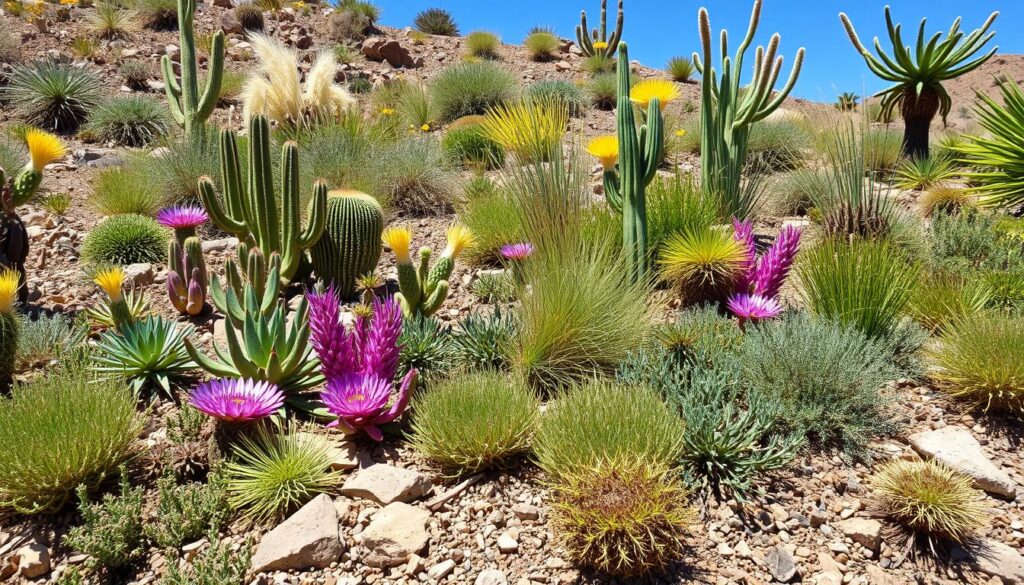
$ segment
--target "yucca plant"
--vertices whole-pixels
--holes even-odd
[[[989,135],[972,137],[964,143],[954,147],[955,152],[962,155],[963,162],[972,168],[968,178],[976,185],[970,191],[978,195],[978,203],[984,206],[1005,208],[1020,205],[1024,200],[1024,142],[1019,138],[1024,130],[1024,92],[1014,81],[1000,81],[998,85],[1002,96],[1003,105],[990,96],[978,92],[975,110],[979,123]]]
[[[91,112],[83,129],[98,140],[131,147],[145,146],[168,134],[172,127],[172,121],[163,104],[154,99],[141,96],[125,96],[106,100]]]
[[[668,62],[666,66],[666,71],[673,80],[673,81],[682,83],[689,82],[691,77],[695,71],[695,67],[692,59],[685,57],[673,57]]]
[[[138,392],[147,387],[161,388],[167,395],[172,396],[171,381],[184,376],[196,366],[189,357],[184,345],[184,340],[191,332],[191,328],[179,328],[177,324],[156,315],[122,325],[119,331],[107,331],[101,335],[94,357],[96,372],[105,377],[121,377],[126,379],[133,390]]]
[[[734,238],[731,230],[705,226],[669,235],[660,249],[658,261],[662,278],[678,287],[679,292],[689,302],[722,301],[730,290],[748,258],[741,243]]]
[[[836,104],[833,105],[837,110],[846,112],[856,111],[860,97],[856,94],[851,92],[844,92],[838,96]]]
[[[123,39],[128,37],[139,28],[136,20],[138,16],[135,11],[123,8],[114,2],[98,2],[95,7],[94,11],[88,18],[89,29],[95,35],[101,38],[110,40]]]
[[[895,185],[901,189],[912,190],[924,190],[939,186],[955,177],[956,173],[951,162],[947,159],[937,156],[911,158],[903,161],[895,170]]]
[[[443,36],[458,36],[459,30],[452,16],[448,11],[438,8],[431,8],[418,13],[415,17],[413,22],[416,30],[428,34]]]
[[[13,112],[25,122],[42,128],[62,133],[73,132],[84,122],[90,111],[100,103],[102,85],[99,76],[87,69],[50,59],[16,66],[8,78],[8,85],[0,96],[13,107]]]
[[[484,135],[499,144],[506,150],[512,153],[521,161],[547,160],[554,147],[560,142],[568,127],[569,115],[569,105],[557,97],[543,99],[528,99],[512,104],[497,105],[487,111],[481,126]]]
[[[884,50],[877,36],[874,41],[877,58],[861,42],[849,18],[841,11],[840,18],[854,47],[862,56],[871,71],[883,79],[892,82],[892,86],[874,95],[881,98],[881,110],[889,114],[898,107],[905,122],[903,152],[910,157],[927,157],[929,153],[929,126],[937,112],[945,120],[953,102],[941,83],[956,78],[981,66],[997,51],[998,46],[979,56],[974,56],[995,36],[994,32],[987,33],[999,13],[993,12],[981,27],[965,36],[959,29],[961,18],[956,18],[947,33],[935,33],[930,39],[925,36],[925,19],[920,24],[915,52],[905,44],[901,34],[902,25],[894,25],[889,7],[885,6],[885,19],[893,54],[891,58]]]

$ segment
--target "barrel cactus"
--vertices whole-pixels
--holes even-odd
[[[373,271],[376,267],[382,251],[381,238],[383,231],[384,218],[381,206],[372,196],[355,191],[345,190],[335,190],[328,193],[324,233],[311,250],[312,264],[317,275],[324,280],[332,282],[342,298],[346,299],[354,295],[356,282],[359,277]]]
[[[431,249],[423,246],[419,251],[419,268],[414,267],[410,252],[412,233],[407,227],[393,227],[384,231],[382,239],[392,250],[396,257],[400,292],[395,295],[401,306],[406,319],[418,316],[429,317],[437,311],[447,297],[450,288],[449,281],[454,265],[454,261],[464,248],[473,244],[474,238],[469,229],[462,225],[456,224],[448,229],[446,248],[434,266],[430,266]]]

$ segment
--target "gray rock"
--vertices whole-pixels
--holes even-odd
[[[961,560],[966,559],[970,561],[979,572],[999,578],[1006,584],[1010,585],[1024,583],[1024,557],[1014,548],[994,540],[987,540],[969,552],[957,547],[950,553],[954,559]]]
[[[777,581],[785,583],[790,581],[797,574],[797,569],[795,561],[791,554],[780,545],[778,545],[769,550],[765,557],[765,564],[770,573]]]
[[[474,585],[508,585],[508,580],[505,574],[501,571],[493,569],[487,569],[480,573],[474,582]]]
[[[152,264],[148,263],[136,263],[124,267],[125,281],[136,287],[142,287],[147,286],[153,283],[155,278],[155,273]]]
[[[508,533],[504,533],[499,536],[497,543],[500,553],[509,554],[518,552],[519,544],[517,540]]]
[[[409,502],[422,497],[428,493],[432,486],[430,477],[415,471],[384,464],[376,464],[360,470],[351,475],[342,487],[341,493],[350,497],[368,499],[384,505],[390,504],[394,502]]]
[[[1011,478],[990,460],[970,431],[962,427],[948,426],[939,429],[917,433],[909,437],[910,444],[922,456],[930,457],[954,469],[971,477],[977,487],[988,492],[1013,499],[1016,493],[1017,485]]]
[[[19,558],[18,565],[19,574],[28,579],[34,579],[50,572],[51,568],[51,560],[47,547],[35,540],[33,540],[19,548],[14,555]]]
[[[370,552],[365,560],[366,564],[376,567],[394,567],[407,563],[411,555],[419,553],[427,546],[430,536],[426,528],[430,515],[427,511],[401,502],[395,502],[388,505],[376,514],[365,530],[357,537]]]
[[[311,568],[319,569],[325,568],[338,560],[344,551],[344,546],[339,537],[339,524],[336,509],[330,497],[324,494],[315,498],[286,520],[263,537],[252,559],[252,572],[299,570]]]

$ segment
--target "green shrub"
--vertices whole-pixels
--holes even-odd
[[[540,103],[548,101],[558,100],[568,105],[570,117],[582,117],[587,107],[587,99],[583,90],[575,83],[565,80],[542,80],[527,86],[524,96]]]
[[[212,127],[205,138],[201,140],[191,140],[185,137],[174,137],[160,144],[167,149],[155,156],[140,157],[133,162],[149,173],[150,179],[159,189],[161,197],[166,204],[194,202],[199,201],[198,188],[199,177],[207,176],[213,179],[218,192],[222,192],[220,184],[221,176],[219,161],[219,142]],[[247,154],[247,143],[243,137],[239,141],[238,145],[243,161]]]
[[[399,338],[400,351],[398,376],[402,377],[413,368],[418,369],[420,385],[428,385],[432,381],[445,375],[453,363],[454,357],[454,350],[451,343],[450,330],[435,319],[418,317],[404,322],[402,332]]]
[[[821,193],[827,192],[831,187],[828,176],[820,170],[804,168],[794,170],[782,176],[773,186],[771,190],[771,198],[768,204],[771,212],[775,215],[783,216],[790,215],[806,215],[813,206],[816,197]]]
[[[514,337],[518,327],[515,315],[507,312],[503,315],[499,306],[489,315],[470,314],[461,321],[452,339],[457,363],[466,370],[502,370],[508,366],[509,344]]]
[[[755,169],[775,172],[791,170],[801,165],[805,157],[804,151],[810,146],[810,139],[807,128],[802,122],[786,119],[775,121],[762,121],[752,125],[748,141],[748,165]]]
[[[879,173],[893,170],[901,160],[902,154],[902,136],[899,131],[885,129],[871,128],[864,131],[863,141],[864,163],[869,171]]]
[[[39,204],[47,212],[57,216],[64,216],[70,208],[73,201],[69,193],[49,193],[39,197]]]
[[[158,497],[159,497],[153,520],[145,525],[145,534],[155,545],[164,549],[177,548],[184,544],[198,540],[210,530],[216,530],[226,518],[226,494],[224,490],[223,479],[218,475],[211,474],[207,479],[207,483],[190,482],[179,486],[173,475],[166,475],[157,481]]]
[[[374,151],[370,162],[371,168],[365,170],[376,184],[372,191],[387,207],[416,215],[439,215],[450,211],[457,192],[457,184],[450,163],[441,147],[433,140],[412,138],[379,145]]]
[[[12,32],[5,29],[4,31],[0,32],[0,64],[13,64],[18,63],[21,59],[21,42],[20,37],[16,37]]]
[[[448,130],[442,140],[442,147],[450,159],[468,167],[499,168],[504,164],[505,152],[499,144],[484,134],[478,126],[467,126]]]
[[[706,197],[692,177],[677,175],[669,178],[657,177],[648,185],[646,192],[646,201],[648,220],[648,245],[655,255],[671,234],[708,227],[717,222],[717,206],[713,198]]]
[[[74,132],[83,123],[90,112],[101,103],[102,83],[98,75],[89,70],[70,64],[51,59],[15,66],[8,79],[8,84],[0,96],[12,109],[12,113],[26,123],[62,133]]]
[[[616,59],[602,53],[587,57],[583,61],[583,69],[592,76],[596,76],[601,74],[614,73],[616,70]]]
[[[126,96],[106,100],[92,111],[84,129],[101,142],[113,142],[119,145],[134,147],[144,146],[169,133],[172,123],[165,106],[157,100],[141,96]]]
[[[454,476],[474,473],[489,469],[502,469],[514,464],[516,458],[527,451],[541,405],[536,395],[523,384],[516,382],[498,372],[481,372],[458,377],[438,384],[416,397],[413,405],[415,416],[412,426],[413,434],[412,445],[418,452]]]
[[[742,342],[743,334],[734,319],[720,313],[716,305],[708,304],[682,311],[673,322],[660,324],[654,328],[649,345],[631,355],[619,372],[620,379],[637,384],[647,384],[657,389],[666,390],[657,380],[662,374],[664,358],[671,357],[670,365],[686,364],[711,366],[732,355]],[[663,382],[667,383],[675,376],[669,375]]]
[[[676,232],[667,237],[659,252],[658,262],[662,279],[675,287],[685,302],[692,304],[724,301],[732,291],[736,278],[741,272],[746,261],[746,252],[742,245],[731,232],[708,226]]]
[[[994,269],[981,271],[978,275],[981,279],[988,299],[987,304],[988,308],[1003,309],[1018,311],[1024,307],[1024,269],[1017,267],[1009,270]]]
[[[236,103],[243,89],[248,76],[243,72],[230,69],[225,69],[222,74],[222,78],[218,96],[217,106],[224,106]]]
[[[25,371],[33,367],[45,365],[54,360],[63,360],[81,352],[88,332],[88,324],[85,320],[63,315],[58,313],[52,314],[40,313],[34,320],[26,316],[22,316],[18,339],[16,365],[17,371]]]
[[[553,482],[566,479],[593,467],[602,461],[626,457],[652,467],[672,467],[682,454],[683,422],[654,390],[641,386],[628,386],[601,380],[592,380],[582,385],[571,387],[549,403],[539,423],[534,441],[534,453],[539,464]]]
[[[414,27],[419,31],[423,33],[442,36],[458,36],[459,30],[451,14],[445,10],[438,8],[432,8],[419,12],[414,19]]]
[[[666,66],[666,71],[674,81],[682,83],[689,82],[691,77],[695,71],[695,67],[691,58],[683,57],[673,57],[668,62]]]
[[[1001,234],[997,227],[997,219],[989,214],[974,210],[967,210],[960,214],[936,213],[932,220],[932,258],[935,263],[953,270],[971,270],[980,268],[984,269],[1005,270],[1024,266],[1024,246],[1021,241]]]
[[[560,46],[561,42],[557,35],[552,32],[545,30],[538,30],[530,33],[525,39],[523,43],[529,54],[531,59],[535,61],[548,61],[553,59]]]
[[[496,274],[489,273],[481,274],[477,280],[472,284],[472,292],[482,303],[507,303],[512,302],[517,299],[516,284],[510,272],[506,271]]]
[[[367,170],[373,166],[372,155],[376,146],[376,139],[371,129],[362,124],[356,125],[325,124],[316,126],[310,134],[299,137],[300,151],[300,184],[303,189],[304,205],[308,203],[308,199],[311,195],[311,187],[317,179],[323,180],[331,190],[345,188],[369,193],[379,197],[374,178]]]
[[[168,237],[167,231],[151,218],[136,214],[122,214],[106,218],[89,232],[84,240],[81,252],[82,260],[88,264],[118,264],[125,265],[146,262],[158,262],[164,259]]]
[[[182,566],[175,562],[168,563],[167,572],[160,582],[161,585],[236,585],[244,582],[251,566],[252,547],[249,541],[236,551],[230,539],[218,540],[216,532],[208,535],[211,545],[203,549],[188,565]]]
[[[362,77],[356,77],[349,82],[348,87],[350,92],[356,95],[370,93],[373,89],[373,84],[369,79]]]
[[[177,4],[176,0],[135,0],[134,4],[134,8],[138,13],[145,26],[157,30],[175,30],[178,24],[177,19]]]
[[[922,194],[918,201],[921,215],[927,218],[931,218],[938,212],[949,214],[957,214],[974,206],[976,198],[966,189],[957,187],[937,186],[929,189]]]
[[[127,38],[138,28],[135,21],[136,15],[135,11],[125,9],[114,2],[98,2],[88,18],[89,29],[92,34],[103,39],[114,40]]]
[[[902,160],[895,169],[895,185],[901,189],[910,190],[923,190],[938,186],[955,178],[956,174],[952,164],[949,160],[936,156]]]
[[[148,180],[147,173],[148,167],[145,162],[141,164],[132,162],[130,157],[128,164],[116,167],[103,168],[92,183],[93,191],[88,200],[91,206],[104,215],[135,214],[153,217],[165,204],[159,185]]]
[[[586,83],[586,90],[588,95],[593,106],[602,110],[610,110],[616,107],[617,99],[617,75],[610,73],[596,75]]]
[[[498,65],[488,62],[479,63],[463,63],[446,68],[435,76],[431,84],[431,91],[439,121],[446,123],[467,115],[484,114],[489,108],[509,102],[515,97],[517,89],[516,79],[510,72]]]
[[[523,227],[518,217],[515,203],[504,190],[498,189],[493,192],[467,199],[459,208],[459,218],[476,237],[476,244],[464,252],[467,262],[478,265],[496,266],[501,264],[500,247],[506,244],[521,241],[525,238]]]
[[[475,31],[470,33],[465,37],[464,42],[469,55],[480,58],[486,58],[488,59],[497,58],[497,50],[501,44],[501,40],[496,34],[485,31]]]
[[[957,320],[970,318],[984,310],[990,299],[990,292],[984,281],[974,280],[969,281],[959,275],[942,272],[927,272],[915,288],[907,306],[908,314],[918,323],[932,332],[938,332]]]
[[[889,407],[894,397],[882,391],[882,385],[898,377],[899,373],[891,361],[890,351],[883,340],[872,340],[853,327],[803,315],[791,315],[774,322],[765,322],[749,330],[737,356],[743,381],[750,391],[772,397],[782,405],[778,423],[786,428],[805,433],[818,448],[839,445],[850,455],[861,456],[871,438],[892,430]]]
[[[264,28],[264,20],[263,11],[261,7],[255,4],[249,3],[242,3],[234,6],[234,16],[243,31],[251,31],[262,32]]]
[[[0,475],[0,500],[2,507],[24,514],[49,513],[59,511],[74,494],[79,484],[94,489],[112,474],[131,453],[143,423],[136,411],[136,397],[125,384],[118,382],[96,384],[81,365],[74,365],[22,385],[15,386],[9,397],[0,397],[0,450],[4,455],[4,473]]]
[[[882,337],[892,332],[910,299],[920,272],[920,264],[909,259],[906,254],[888,244],[856,240],[850,244],[827,241],[803,253],[797,268],[804,298],[810,311],[816,315],[852,325],[870,337]]]
[[[64,544],[72,550],[88,555],[86,566],[92,569],[117,569],[129,565],[143,554],[143,487],[132,487],[128,481],[126,469],[122,467],[121,476],[120,495],[105,494],[101,503],[89,503],[88,492],[84,486],[80,486],[77,493],[83,523],[70,529],[64,538]]]
[[[118,68],[119,73],[125,81],[125,83],[129,88],[136,89],[142,89],[146,87],[146,82],[151,78],[151,71],[148,65],[143,61],[136,59],[127,59],[120,64]]]
[[[336,10],[350,11],[365,19],[368,27],[374,27],[379,19],[381,11],[376,5],[369,1],[365,0],[340,0],[335,4]]]

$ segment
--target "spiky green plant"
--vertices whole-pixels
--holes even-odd
[[[746,159],[748,139],[751,125],[764,119],[780,106],[795,85],[801,69],[805,52],[803,48],[799,49],[787,81],[781,90],[774,92],[774,85],[781,71],[783,59],[776,55],[781,37],[777,33],[772,36],[766,49],[760,46],[756,49],[754,75],[750,84],[741,88],[741,76],[744,56],[752,42],[760,21],[762,0],[755,0],[747,33],[733,58],[728,57],[727,38],[723,30],[722,39],[721,69],[713,69],[711,26],[707,10],[702,8],[699,13],[699,28],[702,45],[703,57],[694,52],[693,58],[695,66],[702,76],[701,91],[701,160],[702,186],[721,200],[721,214],[723,218],[734,217],[744,220],[755,212],[756,202],[751,200],[750,192],[741,187],[741,177]]]
[[[488,108],[509,102],[516,96],[517,80],[509,71],[499,65],[489,62],[463,63],[446,68],[437,74],[431,81],[430,87],[439,122],[446,123],[467,115],[484,114]]]
[[[838,110],[844,112],[851,112],[856,110],[857,108],[860,97],[856,94],[851,92],[844,92],[838,96],[837,101],[833,106]]]
[[[941,83],[956,78],[981,66],[998,50],[997,46],[977,58],[973,57],[994,37],[995,32],[986,33],[998,16],[998,12],[993,12],[981,27],[966,36],[959,29],[961,18],[956,18],[947,33],[937,32],[929,40],[925,35],[925,19],[921,20],[915,51],[911,54],[911,47],[904,44],[901,33],[901,25],[894,25],[889,7],[885,6],[885,19],[893,53],[892,58],[884,51],[877,36],[874,41],[877,58],[863,45],[847,15],[841,12],[840,18],[853,45],[862,56],[870,70],[884,80],[892,82],[892,86],[874,95],[880,97],[883,115],[890,115],[898,106],[905,123],[903,150],[906,155],[913,157],[927,157],[929,153],[929,127],[936,113],[941,114],[944,122],[953,102]]]
[[[476,313],[468,315],[461,321],[452,339],[457,363],[468,370],[502,370],[507,368],[509,360],[509,346],[518,329],[518,322],[514,313],[502,313],[500,306],[496,306],[493,312],[485,316]]]
[[[497,59],[497,51],[501,44],[501,39],[494,33],[487,31],[474,31],[465,36],[464,42],[467,51],[470,56],[480,58],[493,59]]]
[[[566,104],[568,108],[570,117],[582,117],[587,108],[587,101],[583,89],[576,83],[566,80],[556,79],[554,80],[541,80],[531,84],[524,90],[524,96],[529,99],[540,102],[557,100]]]
[[[450,328],[431,318],[417,317],[412,319],[405,319],[398,343],[400,347],[399,364],[397,375],[400,378],[413,369],[418,370],[420,385],[429,386],[432,381],[439,379],[447,374],[454,362],[455,357]]]
[[[88,331],[88,324],[85,319],[56,313],[52,314],[40,313],[33,319],[26,315],[21,317],[16,356],[16,369],[21,372],[33,367],[46,365],[55,360],[61,361],[72,359],[82,351]]]
[[[548,160],[552,149],[560,143],[568,127],[569,115],[569,105],[556,96],[549,96],[541,99],[528,98],[517,102],[496,105],[488,109],[482,122],[480,128],[484,135],[498,144],[507,151],[513,153],[519,161]]]
[[[473,245],[474,239],[472,234],[463,224],[453,224],[447,231],[447,242],[446,247],[432,267],[430,262],[432,251],[427,247],[419,248],[419,265],[414,267],[410,249],[412,235],[410,229],[403,227],[391,227],[384,231],[382,239],[395,255],[398,266],[398,276],[400,292],[395,295],[406,318],[422,317],[430,317],[440,308],[448,296],[450,288],[449,279],[454,268],[456,259],[464,249]]]
[[[901,189],[914,190],[924,190],[941,185],[956,177],[956,173],[951,162],[947,159],[937,156],[921,158],[913,158],[902,161],[895,171],[895,185]]]
[[[184,346],[184,340],[191,332],[191,327],[179,328],[176,323],[157,316],[151,316],[125,324],[119,330],[102,333],[94,355],[95,369],[103,377],[124,377],[133,390],[139,392],[146,387],[158,387],[168,395],[172,395],[170,382],[187,374],[196,365],[189,358]]]
[[[920,212],[923,217],[930,218],[939,214],[956,214],[975,205],[976,199],[967,189],[954,187],[937,186],[926,191],[919,199]]]
[[[159,186],[147,180],[147,168],[129,163],[123,166],[113,167],[102,169],[92,182],[92,192],[88,199],[89,204],[104,215],[135,214],[153,217],[167,202],[163,199]]]
[[[467,168],[479,168],[484,169],[499,168],[504,164],[505,152],[500,144],[485,134],[479,125],[450,129],[446,132],[442,140],[442,147],[449,158]]]
[[[234,15],[243,31],[249,31],[262,32],[264,28],[264,20],[262,8],[255,4],[249,3],[243,3],[235,6],[234,11]]]
[[[587,81],[585,88],[593,106],[602,110],[610,110],[615,107],[617,99],[618,84],[617,77],[614,73],[602,73]]]
[[[458,36],[459,30],[452,16],[448,11],[438,8],[432,8],[419,12],[413,20],[416,30],[428,34],[443,36]]]
[[[88,264],[100,264],[104,263],[125,265],[137,263],[162,261],[168,238],[168,232],[157,223],[154,219],[136,214],[123,214],[108,217],[89,232],[83,242],[81,253],[82,260]]]
[[[381,238],[384,227],[383,211],[376,199],[369,195],[355,191],[335,190],[328,193],[324,234],[310,250],[313,267],[319,277],[334,284],[342,298],[350,298],[354,293],[357,278],[373,271],[376,267],[382,251]]]
[[[524,40],[523,43],[533,61],[549,61],[554,57],[559,48],[561,42],[557,35],[550,31],[544,30],[532,31]]]
[[[171,128],[171,121],[162,104],[151,98],[140,96],[125,96],[106,100],[91,112],[83,129],[102,141],[132,147],[145,146],[168,134]]]
[[[244,581],[251,567],[252,541],[248,539],[242,547],[236,549],[235,544],[230,538],[218,539],[216,532],[212,531],[206,536],[211,544],[200,551],[188,564],[181,566],[177,563],[170,563],[160,585],[234,585]]]
[[[1003,208],[1017,206],[1024,200],[1024,144],[1019,138],[1024,126],[1024,92],[1015,81],[999,81],[998,86],[1002,95],[1003,105],[988,95],[977,91],[977,101],[974,108],[979,123],[987,132],[988,136],[972,136],[968,141],[955,147],[954,151],[962,156],[963,162],[972,168],[969,177],[975,185],[971,189],[972,193],[978,194],[978,201],[982,206]]]
[[[694,64],[691,58],[683,57],[673,57],[667,62],[666,71],[675,82],[684,83],[689,82],[695,70]]]
[[[707,226],[668,235],[661,249],[658,261],[661,267],[661,278],[675,285],[688,302],[722,301],[730,290],[746,259],[746,252],[730,231]]]
[[[94,12],[89,15],[87,20],[90,32],[103,39],[113,40],[127,38],[139,28],[136,21],[138,16],[135,11],[121,7],[116,2],[96,2]]]
[[[580,23],[576,28],[576,34],[577,44],[585,56],[590,57],[594,56],[613,57],[617,52],[622,33],[624,21],[623,0],[619,0],[615,27],[609,35],[607,24],[607,0],[601,0],[600,26],[590,29],[587,20],[586,11],[581,11]]]
[[[908,313],[917,322],[932,332],[939,332],[959,320],[974,317],[985,309],[991,299],[991,292],[984,281],[975,279],[968,280],[960,275],[941,272],[930,272],[916,285],[907,306]]]
[[[535,393],[524,384],[497,372],[481,372],[451,379],[434,386],[414,399],[413,408],[416,414],[412,427],[412,445],[420,453],[453,476],[475,473],[487,469],[504,469],[514,464],[516,457],[526,452],[539,414],[540,403]]]
[[[177,8],[177,0],[138,0],[133,3],[133,7],[138,13],[141,21],[148,27],[152,29],[164,31],[174,30],[178,25],[179,16]]]
[[[219,30],[212,35],[205,86],[200,94],[193,21],[197,5],[196,0],[177,0],[176,13],[179,29],[180,65],[181,77],[176,76],[170,56],[164,55],[161,60],[161,64],[168,103],[173,117],[184,130],[187,140],[202,140],[205,136],[205,123],[213,111],[220,96],[220,88],[224,67],[224,32]]]
[[[90,111],[100,103],[102,85],[99,76],[87,69],[50,59],[15,66],[2,93],[5,102],[11,104],[14,114],[27,123],[45,129],[62,133],[74,132],[85,120]]]

